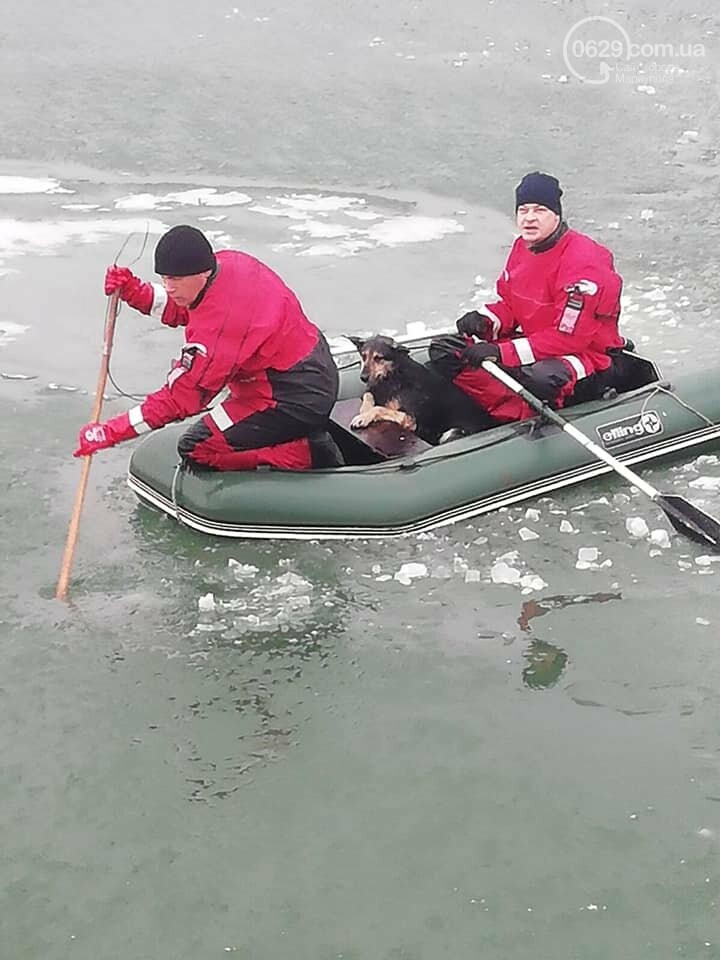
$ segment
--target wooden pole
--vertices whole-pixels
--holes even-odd
[[[80,519],[86,491],[92,459],[92,455],[84,455],[80,481],[77,490],[73,510],[70,521],[55,595],[57,599],[66,601],[68,588],[79,531]],[[91,423],[99,421],[101,413],[113,342],[120,293],[116,291],[110,296],[106,312],[102,356],[91,419]]]

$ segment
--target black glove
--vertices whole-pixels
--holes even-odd
[[[466,313],[456,321],[456,326],[459,333],[465,336],[474,336],[485,340],[491,333],[491,322],[487,317],[480,314],[476,309]]]
[[[492,360],[496,361],[500,359],[500,351],[497,344],[484,342],[467,347],[462,353],[461,358],[463,365],[476,369],[480,368],[484,360]]]

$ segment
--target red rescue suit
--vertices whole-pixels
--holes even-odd
[[[128,412],[129,426],[135,435],[196,415],[226,386],[230,394],[180,439],[179,452],[193,461],[226,470],[253,469],[261,464],[295,470],[311,466],[309,435],[323,425],[337,398],[338,373],[327,343],[317,327],[307,319],[296,296],[270,268],[243,252],[225,251],[217,253],[217,271],[197,302],[189,309],[174,305],[160,284],[142,283],[127,302],[140,311],[158,317],[165,325],[186,327],[186,339],[179,359],[173,362],[166,384]]]
[[[555,401],[560,407],[572,392],[578,380],[608,368],[612,362],[607,350],[623,346],[618,330],[622,278],[615,272],[612,253],[586,235],[569,229],[550,248],[541,252],[533,252],[520,237],[516,239],[497,285],[497,299],[478,311],[492,322],[493,340],[499,347],[501,364],[510,368],[530,365],[553,358],[561,359],[570,377]],[[535,415],[534,411],[520,398],[482,370],[465,368],[453,381],[499,421],[524,419]]]

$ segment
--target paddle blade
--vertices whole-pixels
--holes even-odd
[[[674,528],[686,537],[711,548],[716,552],[720,553],[720,522],[679,495],[661,494],[655,498],[655,502],[662,508]]]

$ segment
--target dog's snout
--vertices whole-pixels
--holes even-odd
[[[363,383],[367,383],[369,379],[369,373],[364,369],[363,369],[360,374],[360,378]]]

